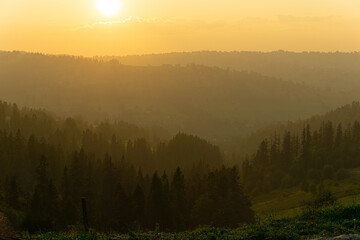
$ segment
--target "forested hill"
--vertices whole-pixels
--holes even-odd
[[[209,225],[221,227],[235,227],[242,223],[254,222],[254,214],[240,184],[238,167],[222,167],[222,157],[219,148],[198,137],[179,133],[170,140],[153,146],[142,136],[146,136],[146,131],[133,125],[121,122],[106,122],[94,124],[71,118],[63,120],[42,110],[21,109],[16,105],[0,101],[0,209],[8,218],[15,230],[23,230],[32,232],[41,231],[65,230],[69,225],[75,225],[81,222],[81,198],[86,197],[88,206],[90,226],[94,229],[108,232],[159,228],[163,231],[182,231],[202,225]]]
[[[18,175],[22,170],[27,168],[25,164],[31,164],[26,157],[31,158],[35,156],[21,155],[18,164],[10,164],[12,154],[19,154],[23,149],[28,155],[29,148],[37,144],[45,149],[38,149],[36,155],[39,159],[41,153],[45,155],[50,152],[55,155],[55,159],[60,159],[62,168],[66,163],[66,158],[74,152],[82,150],[91,153],[96,158],[103,158],[107,153],[116,161],[125,160],[136,168],[142,168],[148,172],[159,171],[174,169],[179,166],[187,170],[200,163],[209,166],[221,166],[222,158],[219,148],[198,137],[180,133],[167,141],[160,141],[150,130],[141,128],[129,123],[118,121],[114,122],[105,121],[92,124],[86,121],[73,118],[62,119],[43,110],[20,108],[15,104],[0,101],[0,129],[2,136],[2,141],[0,154],[5,157],[0,160],[3,165],[2,170],[9,168],[10,175]],[[63,170],[58,168],[60,172],[54,173],[56,177]],[[7,153],[11,156],[9,160]]]
[[[124,66],[115,61],[103,62],[86,58],[81,58],[66,56],[52,56],[14,52],[1,52],[0,57],[0,94],[5,100],[32,107],[41,107],[66,116],[77,114],[81,115],[88,119],[103,119],[105,115],[112,119],[119,119],[142,126],[161,126],[174,134],[179,131],[191,133],[211,140],[218,143],[239,135],[243,136],[274,121],[292,120],[308,117],[354,100],[350,95],[346,94],[312,89],[301,84],[297,84],[265,76],[255,73],[231,71],[218,68],[194,65],[181,67],[168,65],[155,67],[147,66]]]
[[[23,107],[17,105],[17,104],[0,100],[0,129],[9,132],[15,133],[20,129],[25,138],[33,135],[54,141],[52,143],[57,144],[61,143],[64,139],[58,140],[56,135],[60,135],[60,131],[65,133],[62,135],[71,135],[75,136],[73,142],[68,139],[62,143],[76,146],[77,137],[87,130],[90,130],[106,139],[110,139],[114,136],[119,137],[123,140],[132,140],[136,138],[144,138],[153,143],[159,143],[158,135],[165,137],[169,135],[163,129],[156,129],[148,128],[144,128],[122,121],[112,121],[108,120],[98,121],[91,123],[85,120],[80,116],[67,118],[58,116],[52,112],[43,109]]]
[[[275,189],[300,185],[306,191],[311,190],[315,185],[324,180],[331,179],[336,179],[340,180],[349,176],[346,169],[359,167],[360,141],[360,104],[357,102],[337,109],[322,116],[314,117],[305,121],[290,124],[281,131],[279,131],[271,136],[264,137],[258,145],[258,147],[254,154],[243,163],[242,169],[243,173],[242,175],[245,188],[254,195],[270,191]]]
[[[257,148],[261,142],[266,138],[270,139],[275,136],[283,136],[286,132],[290,132],[294,134],[300,135],[304,127],[308,124],[311,129],[317,129],[321,127],[323,123],[330,121],[335,126],[341,123],[343,127],[347,127],[353,124],[354,121],[360,121],[360,102],[352,102],[351,104],[347,104],[337,108],[324,114],[315,115],[307,119],[294,121],[289,121],[281,123],[273,124],[263,128],[261,128],[248,136],[244,138],[240,137],[234,139],[231,145],[231,151],[236,152],[242,156],[249,155],[255,153]]]
[[[353,91],[356,87],[356,93],[359,94],[360,84],[360,70],[358,66],[360,65],[360,52],[347,53],[337,52],[330,53],[320,52],[304,52],[300,53],[280,51],[272,52],[228,52],[202,51],[196,52],[173,53],[125,56],[119,57],[107,57],[102,59],[118,59],[122,64],[137,65],[148,65],[177,64],[183,65],[192,64],[200,64],[208,66],[214,66],[242,71],[245,70],[258,72],[262,74],[296,82],[303,82],[311,86],[334,91]]]

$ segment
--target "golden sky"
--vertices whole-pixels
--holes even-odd
[[[99,55],[120,55],[187,51],[210,50],[228,51],[237,50],[271,51],[280,49],[292,51],[360,51],[360,0],[195,0],[121,0],[121,8],[118,14],[108,17],[100,12],[97,6],[97,0],[0,0],[0,50],[18,50],[62,54],[70,54],[90,56]]]

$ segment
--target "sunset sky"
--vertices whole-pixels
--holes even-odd
[[[209,50],[230,51],[234,50],[269,51],[282,49],[292,51],[360,51],[360,0],[220,0],[120,0],[121,7],[118,13],[109,17],[100,10],[98,0],[0,0],[0,50],[18,50],[62,54],[70,54],[90,56],[99,55],[120,55],[188,51]]]

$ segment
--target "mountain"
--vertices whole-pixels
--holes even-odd
[[[25,106],[45,108],[62,116],[81,115],[88,120],[105,119],[120,119],[140,126],[162,128],[173,134],[180,132],[187,132],[209,139],[218,144],[225,142],[236,136],[245,136],[259,128],[273,122],[281,121],[285,119],[294,120],[311,116],[320,112],[328,111],[336,106],[353,101],[353,96],[343,92],[331,92],[312,88],[304,85],[266,76],[256,73],[244,71],[225,70],[217,67],[209,67],[196,65],[182,66],[165,65],[161,66],[128,66],[120,64],[115,60],[108,62],[86,58],[67,56],[57,56],[16,52],[0,52],[0,97]]]
[[[229,52],[202,51],[198,52],[169,53],[161,54],[138,55],[126,56],[110,56],[102,59],[108,60],[111,59],[118,59],[122,64],[133,65],[147,65],[160,66],[164,64],[182,65],[197,64],[220,67],[225,69],[228,68],[233,70],[244,71],[244,70],[257,72],[265,75],[284,79],[285,80],[303,83],[318,88],[334,91],[353,91],[355,87],[358,95],[360,87],[360,67],[360,52],[354,52],[350,53],[334,52],[327,53],[323,52],[303,52],[299,53],[282,51],[268,52]]]

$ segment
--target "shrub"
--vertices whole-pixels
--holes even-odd
[[[308,192],[309,190],[309,185],[307,181],[306,180],[302,182],[301,186],[301,190],[305,191],[303,192]]]
[[[334,171],[333,166],[329,165],[325,165],[323,169],[322,170],[322,178],[325,179],[333,179],[334,175]]]
[[[0,212],[0,237],[9,237],[13,235],[10,225],[7,218]]]
[[[346,169],[342,168],[338,170],[335,175],[336,175],[336,179],[338,180],[342,180],[349,177],[350,176],[350,172]]]
[[[316,169],[310,169],[308,172],[308,178],[314,180],[319,180],[319,179],[321,175],[320,171]]]
[[[318,209],[326,206],[330,206],[335,204],[336,202],[336,198],[331,191],[327,190],[322,190],[324,191],[320,191],[312,200],[305,202],[305,208],[310,209]]]
[[[309,186],[309,190],[312,194],[316,194],[317,190],[316,184],[315,183],[311,183]]]

